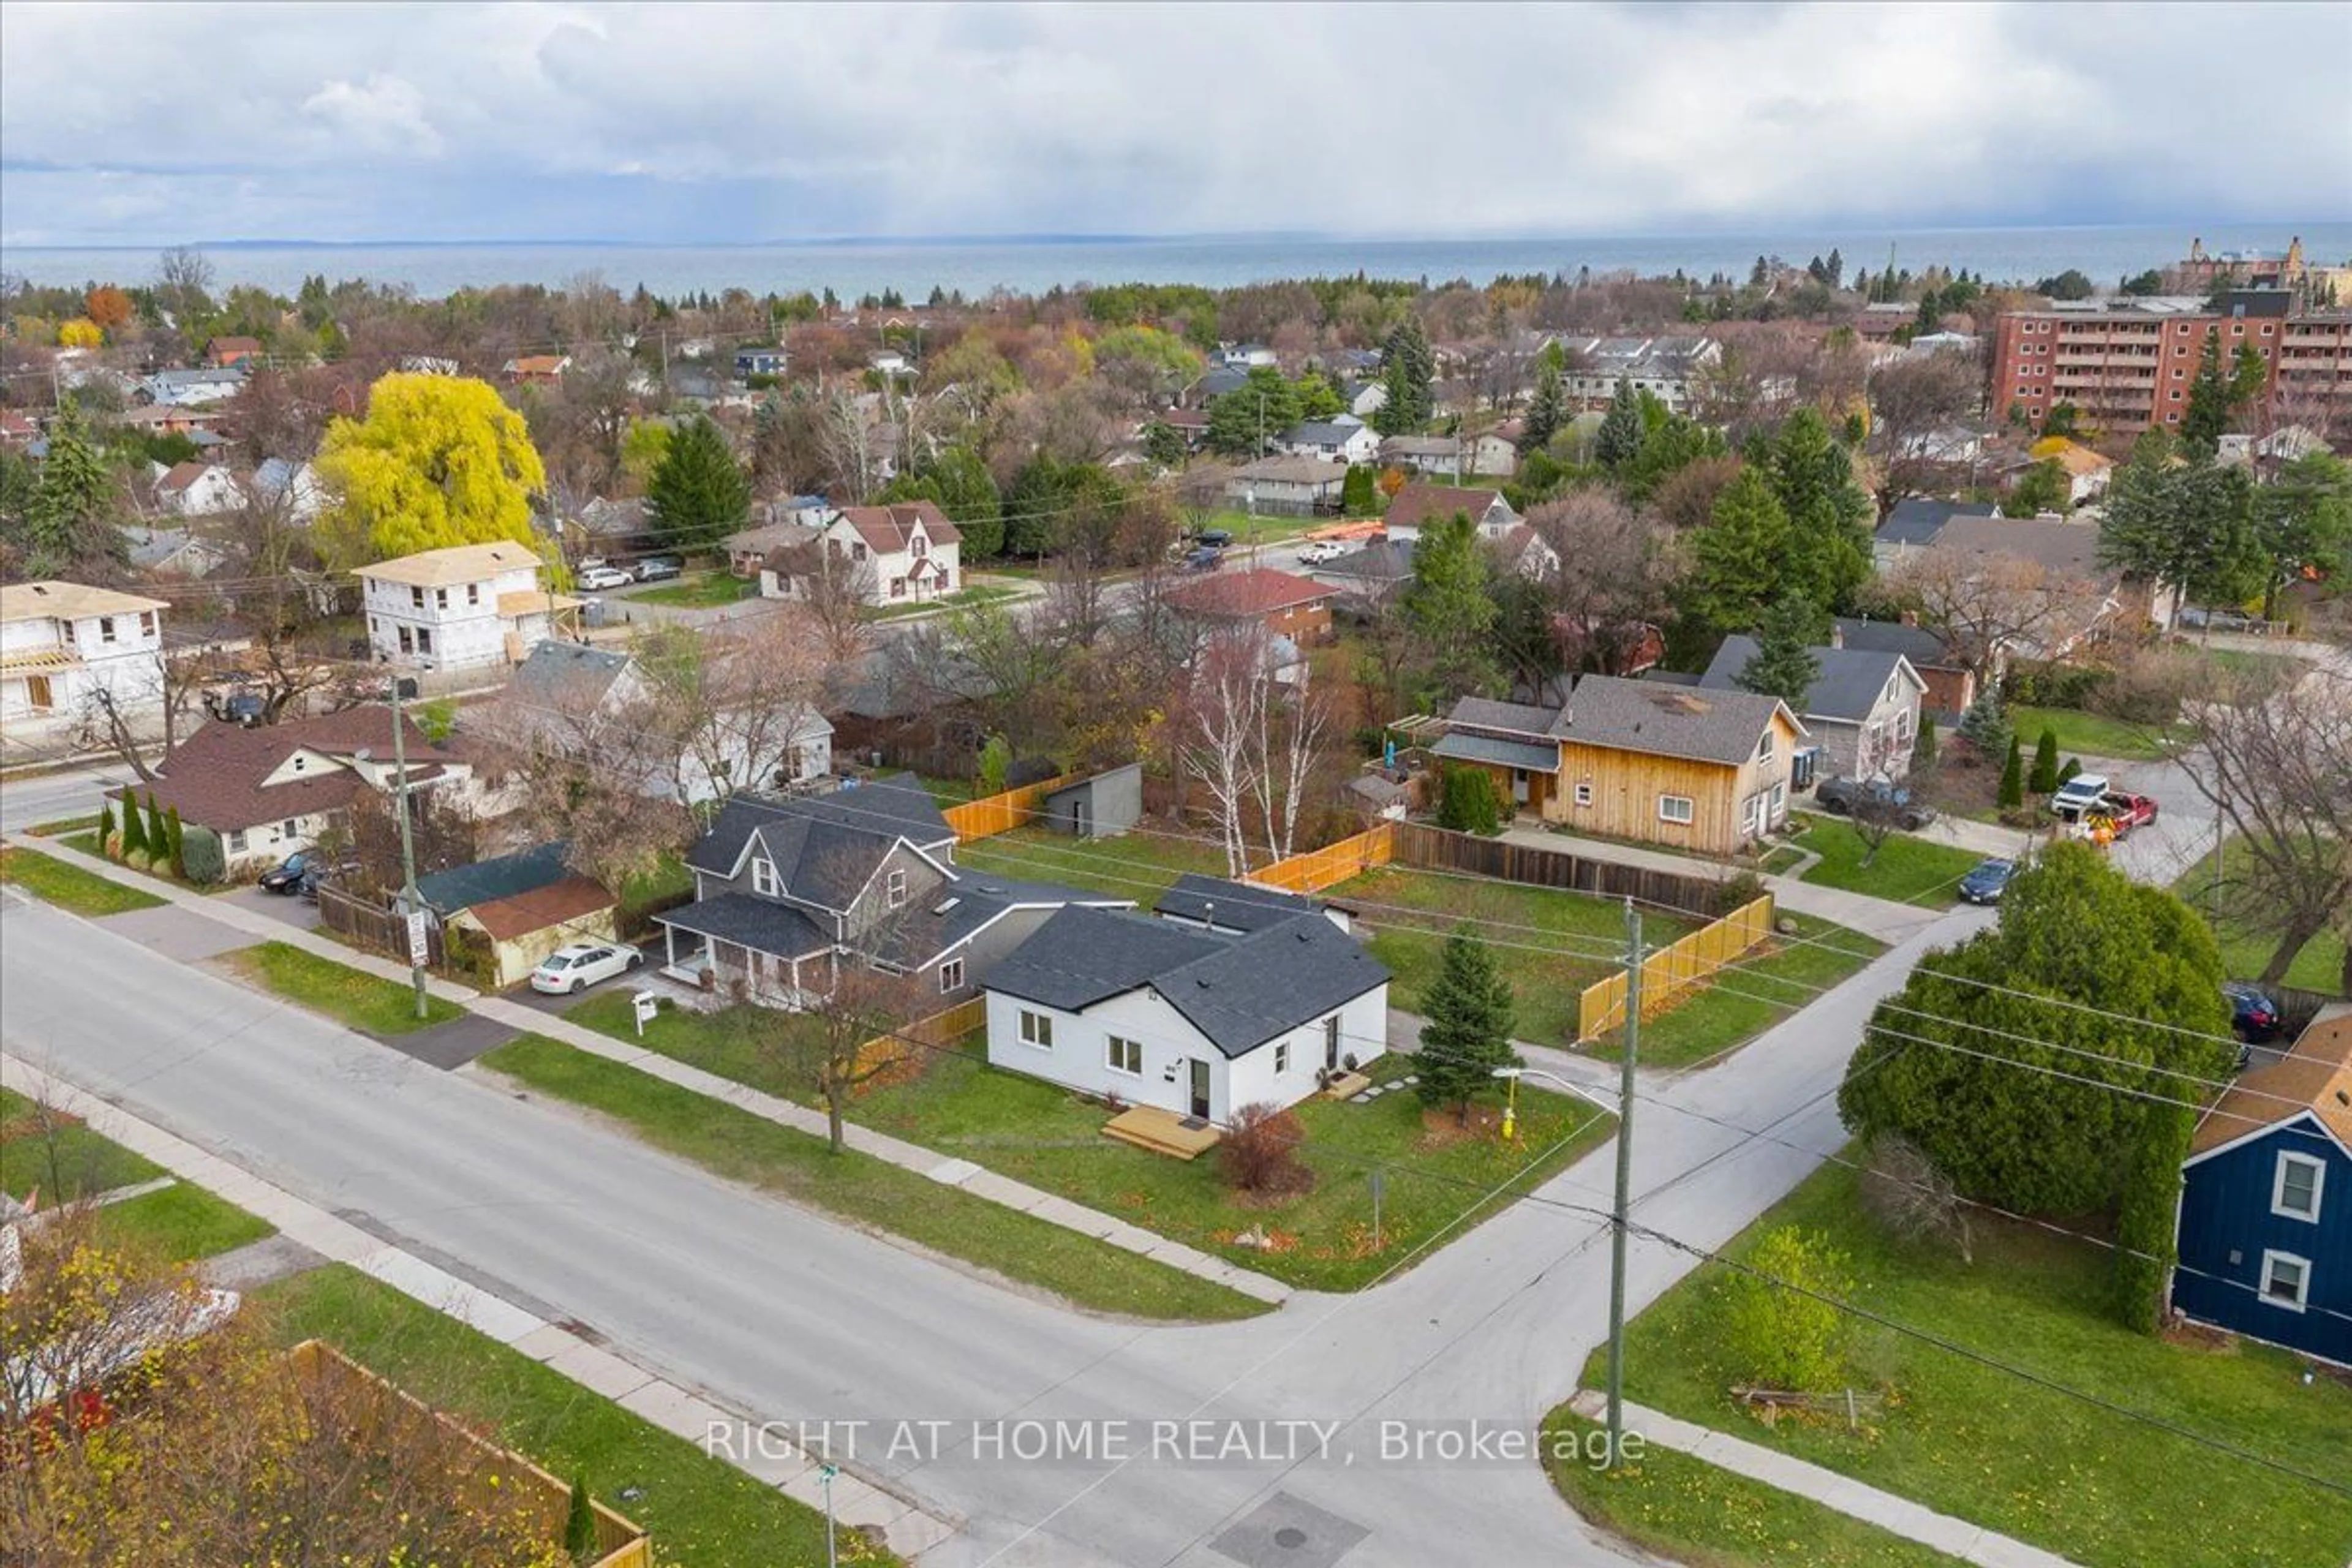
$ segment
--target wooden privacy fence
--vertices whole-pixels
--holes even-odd
[[[1391,821],[1319,849],[1294,856],[1247,873],[1244,881],[1297,894],[1313,894],[1373,868],[1390,864],[1394,857],[1395,831],[1399,825]]]
[[[399,911],[366,901],[327,884],[318,888],[320,924],[368,949],[390,955],[406,963],[409,954],[407,924]],[[447,967],[450,960],[441,922],[436,920],[426,922],[427,967],[438,969]]]
[[[968,842],[998,835],[1028,824],[1040,816],[1044,799],[1048,793],[1076,781],[1081,776],[1073,773],[947,808],[942,815],[960,842]]]
[[[1420,868],[1452,870],[1528,885],[1638,900],[1706,919],[1717,910],[1718,881],[1712,878],[1590,858],[1567,851],[1498,838],[1486,838],[1413,823],[1395,823],[1394,858],[1398,863]]]
[[[571,1505],[571,1486],[518,1454],[497,1447],[320,1341],[310,1339],[288,1352],[297,1376],[316,1392],[339,1421],[362,1430],[383,1429],[391,1450],[398,1452],[400,1437],[458,1445],[473,1458],[470,1479],[480,1485],[484,1507],[517,1511],[530,1519],[546,1540],[561,1542]],[[592,1499],[596,1542],[588,1568],[652,1568],[653,1557],[646,1532],[627,1519]]]
[[[1769,893],[1649,955],[1643,964],[1643,1016],[1645,1021],[1674,1004],[1682,993],[1766,939],[1772,930],[1774,900]],[[1627,975],[1621,970],[1585,988],[1580,999],[1578,1039],[1591,1040],[1624,1023]]]
[[[861,1072],[879,1062],[878,1070],[857,1086],[859,1092],[908,1081],[920,1075],[937,1051],[953,1047],[966,1037],[986,1026],[986,997],[974,996],[936,1014],[911,1022],[890,1034],[877,1037],[859,1047],[856,1070]]]

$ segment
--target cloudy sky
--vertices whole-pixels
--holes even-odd
[[[154,245],[243,238],[746,242],[844,236],[1317,232],[1349,235],[1643,235],[1827,222],[1904,226],[2342,219],[2352,216],[2352,5],[1011,5],[905,6],[38,5],[0,5],[0,242]]]

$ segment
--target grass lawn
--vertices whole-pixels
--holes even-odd
[[[1722,1354],[1720,1268],[1705,1266],[1642,1315],[1629,1331],[1628,1396],[1643,1404],[1744,1436],[2096,1568],[2340,1568],[2352,1552],[2352,1510],[2341,1496],[2230,1457],[1874,1324],[1857,1323],[1853,1362],[1857,1385],[1888,1393],[1884,1413],[1861,1432],[1786,1419],[1771,1429],[1740,1411],[1726,1391],[1746,1374]],[[2321,1477],[2352,1477],[2352,1387],[2326,1377],[2305,1387],[2299,1358],[2249,1343],[2175,1343],[2127,1331],[2106,1315],[2111,1256],[2103,1248],[2028,1226],[1978,1222],[1973,1265],[1948,1248],[1894,1239],[1861,1209],[1855,1172],[1833,1164],[1815,1174],[1727,1249],[1740,1258],[1766,1227],[1790,1224],[1828,1233],[1850,1261],[1854,1300],[1878,1314],[2063,1384]],[[1585,1379],[1602,1375],[1598,1353]]]
[[[1517,994],[1516,1037],[1538,1044],[1565,1045],[1576,1037],[1580,991],[1615,968],[1624,943],[1624,917],[1619,902],[1591,895],[1392,867],[1364,873],[1331,889],[1328,897],[1360,910],[1361,924],[1371,931],[1369,947],[1392,972],[1391,1005],[1417,1012],[1426,988],[1439,972],[1443,944],[1458,921],[1473,921],[1475,935],[1501,946],[1500,957]],[[1696,929],[1696,922],[1649,910],[1643,920],[1645,940],[1661,946]]]
[[[404,1034],[456,1019],[465,1011],[457,1005],[437,996],[427,996],[425,1018],[415,1017],[414,994],[407,984],[371,975],[285,942],[272,941],[224,954],[217,961],[276,994],[333,1018],[352,1028],[379,1037]]]
[[[675,582],[626,595],[617,603],[641,603],[688,608],[713,607],[729,605],[756,595],[759,586],[755,580],[740,579],[722,572],[685,576]]]
[[[541,1037],[525,1035],[484,1056],[480,1063],[544,1093],[610,1116],[654,1145],[703,1165],[721,1176],[745,1182],[1057,1295],[1087,1309],[1159,1320],[1222,1321],[1255,1315],[1267,1308],[1252,1298],[857,1152],[832,1155],[824,1140]],[[646,1044],[660,1049],[677,1035],[649,1026]]]
[[[1793,1494],[1722,1469],[1687,1455],[1651,1447],[1639,1461],[1608,1472],[1556,1451],[1567,1441],[1588,1445],[1600,1442],[1603,1428],[1561,1406],[1545,1421],[1547,1464],[1557,1489],[1580,1515],[1646,1550],[1710,1568],[1957,1568],[1962,1561]]]
[[[1227,873],[1223,849],[1209,840],[1170,836],[1163,831],[1135,831],[1115,838],[1083,842],[1037,827],[1028,827],[958,846],[957,861],[981,871],[1055,882],[1133,900],[1144,910],[1184,872],[1221,877]]]
[[[970,606],[1017,596],[1023,590],[1010,585],[992,584],[976,584],[929,600],[902,602],[876,607],[867,615],[869,620],[889,620],[919,615],[940,609]]]
[[[1811,917],[1783,910],[1776,918],[1796,923],[1795,938],[1772,937],[1743,957],[1718,984],[1703,984],[1687,993],[1666,1014],[1643,1023],[1640,1063],[1659,1069],[1688,1067],[1713,1058],[1755,1037],[1814,999],[1818,989],[1841,983],[1885,950],[1885,944],[1854,931]],[[1599,1058],[1617,1060],[1621,1037],[1613,1034],[1580,1049]]]
[[[94,813],[81,816],[54,820],[36,825],[26,830],[28,835],[36,837],[58,837],[69,834],[94,834],[99,821]]]
[[[0,881],[13,882],[38,899],[82,916],[100,917],[162,906],[166,900],[142,889],[127,886],[38,851],[17,847],[0,847]]]
[[[1512,1194],[1527,1191],[1605,1138],[1611,1122],[1575,1100],[1522,1089],[1519,1146],[1503,1145],[1490,1132],[1459,1137],[1449,1125],[1424,1126],[1421,1105],[1409,1092],[1386,1094],[1364,1106],[1312,1098],[1296,1108],[1308,1136],[1302,1154],[1318,1177],[1310,1193],[1262,1205],[1236,1201],[1221,1180],[1213,1154],[1186,1163],[1137,1150],[1100,1135],[1110,1112],[1055,1085],[988,1067],[977,1047],[937,1056],[924,1075],[911,1083],[871,1089],[856,1101],[852,1121],[978,1163],[1303,1288],[1339,1290],[1363,1288],[1411,1247],[1477,1207],[1486,1192],[1507,1182]],[[648,1026],[643,1045],[716,1074],[795,1100],[810,1098],[756,1048],[754,1033],[781,1027],[778,1015],[740,1008],[709,1016],[667,1011]],[[571,1021],[635,1041],[625,997],[596,996],[570,1010]],[[1372,1247],[1369,1171],[1385,1165],[1381,1247]],[[1279,1246],[1269,1252],[1235,1245],[1235,1235],[1263,1226]],[[1374,1064],[1375,1080],[1398,1080],[1412,1069],[1409,1056]],[[1574,1130],[1574,1138],[1526,1170],[1529,1151],[1546,1151]]]
[[[1838,817],[1812,817],[1810,825],[1794,841],[1801,847],[1820,853],[1822,859],[1804,872],[1800,880],[1850,890],[1895,901],[1932,906],[1949,905],[1957,900],[1955,887],[1959,879],[1986,858],[1978,852],[1897,833],[1889,836],[1867,868],[1861,864],[1867,848],[1849,820]]]
[[[490,1428],[495,1439],[562,1479],[583,1476],[595,1496],[651,1532],[658,1561],[674,1568],[736,1568],[748,1564],[816,1564],[825,1561],[823,1513],[792,1500],[737,1468],[488,1337],[347,1267],[337,1264],[270,1285],[255,1293],[284,1342],[322,1339],[426,1403]],[[845,1563],[896,1563],[845,1530],[841,1536]]]
[[[2206,916],[2218,937],[2227,974],[2251,980],[2263,973],[2279,944],[2276,939],[2252,927],[2224,900],[2217,901],[2213,894],[2214,856],[2210,850],[2174,883],[2172,890]],[[2284,984],[2333,995],[2340,992],[2347,943],[2340,932],[2324,931],[2305,944],[2286,970]],[[2242,872],[2250,866],[2240,838],[2233,837],[2224,850],[2223,870],[2234,866]]]
[[[678,853],[665,851],[656,868],[632,877],[625,882],[618,903],[617,919],[625,935],[644,931],[650,923],[648,910],[667,908],[693,891],[694,877]]]
[[[2127,760],[2154,760],[2167,754],[2158,742],[2163,727],[2135,723],[2080,710],[2019,706],[2009,710],[2009,718],[2029,761],[2043,728],[2054,729],[2062,756],[2091,756]]]
[[[34,1102],[14,1091],[0,1089],[0,1187],[19,1201],[37,1188],[43,1206],[143,1183],[166,1174],[161,1167],[72,1121],[44,1135],[33,1119]],[[153,1247],[176,1262],[209,1257],[272,1235],[271,1226],[206,1191],[183,1183],[101,1209],[100,1230]]]

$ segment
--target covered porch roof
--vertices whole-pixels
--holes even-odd
[[[1433,755],[1452,760],[1508,767],[1530,773],[1558,773],[1560,754],[1557,744],[1543,744],[1455,731],[1444,736],[1430,748]]]
[[[656,921],[674,931],[689,932],[787,959],[798,959],[818,955],[834,946],[833,939],[799,910],[750,895],[730,892],[655,915]]]

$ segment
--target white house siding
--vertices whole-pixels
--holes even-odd
[[[1316,1071],[1325,1061],[1325,1028],[1320,1018],[1282,1036],[1290,1044],[1286,1071],[1276,1073],[1276,1042],[1270,1041],[1231,1061],[1153,990],[1145,986],[1108,1000],[1076,1015],[992,992],[987,996],[989,1059],[992,1065],[1055,1082],[1078,1091],[1191,1115],[1191,1061],[1209,1063],[1209,1120],[1223,1125],[1243,1105],[1272,1101],[1287,1107],[1317,1092]],[[1361,1063],[1383,1053],[1387,1016],[1385,984],[1346,1004],[1339,1011],[1341,1056],[1353,1050]],[[1108,1043],[1112,1037],[1136,1040],[1143,1047],[1143,1071],[1134,1076],[1110,1068]],[[1020,1013],[1041,1012],[1053,1019],[1054,1043],[1050,1051],[1023,1043]]]
[[[0,682],[0,717],[28,729],[54,725],[79,725],[90,718],[94,692],[106,689],[127,719],[160,718],[163,697],[163,665],[160,610],[65,620],[38,616],[0,624],[0,662],[53,653],[80,661],[11,675]]]
[[[309,813],[221,833],[228,879],[233,881],[259,874],[282,861],[288,855],[311,847],[334,821],[331,813]]]
[[[539,573],[535,567],[522,567],[478,582],[438,587],[419,587],[385,579],[364,577],[363,606],[373,651],[379,659],[433,668],[459,668],[509,662],[508,632],[517,631],[526,648],[548,635],[545,614],[511,618],[499,615],[500,595],[539,591]],[[400,633],[409,633],[408,646],[403,647]],[[417,643],[422,631],[430,648]]]

